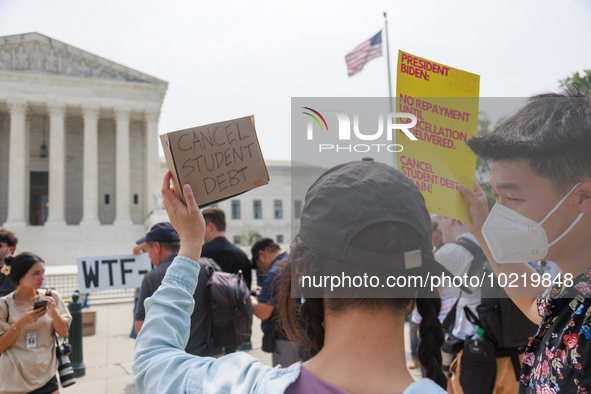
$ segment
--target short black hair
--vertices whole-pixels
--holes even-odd
[[[467,145],[480,157],[494,161],[501,160],[524,159],[528,161],[533,172],[539,176],[550,181],[556,194],[564,196],[575,184],[591,177],[591,89],[584,93],[574,86],[570,86],[560,93],[548,93],[532,96],[524,107],[489,134],[469,140]]]
[[[212,222],[216,228],[217,231],[226,231],[226,225],[225,214],[223,210],[217,207],[211,207],[213,208],[208,208],[203,211],[203,216],[206,223]]]

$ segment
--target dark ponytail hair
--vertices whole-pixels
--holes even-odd
[[[10,282],[17,286],[19,285],[20,280],[24,277],[34,264],[38,262],[44,262],[40,257],[32,253],[24,252],[16,256],[10,256],[5,259],[4,264],[10,267],[10,272],[7,276]]]
[[[307,359],[314,357],[323,347],[325,334],[324,329],[324,299],[320,298],[309,298],[300,307],[299,313],[305,328],[305,338],[307,338],[307,343],[304,349],[306,358]],[[298,342],[303,343],[302,338]],[[292,337],[296,332],[292,332]]]
[[[420,362],[426,370],[426,376],[445,389],[447,388],[447,379],[441,367],[442,362],[441,347],[444,341],[444,332],[440,321],[438,317],[441,307],[441,300],[438,295],[433,294],[433,298],[424,298],[418,297],[416,300],[417,309],[422,319],[419,328],[419,334],[420,340],[418,348],[418,358]]]
[[[287,337],[299,347],[301,353],[310,358],[315,356],[323,347],[325,334],[324,325],[325,308],[331,312],[336,313],[355,307],[373,311],[388,310],[396,314],[405,315],[414,301],[413,298],[397,298],[393,289],[392,298],[306,298],[305,302],[298,306],[292,295],[292,264],[298,270],[304,270],[306,275],[314,271],[315,267],[326,266],[340,267],[344,263],[310,251],[297,236],[292,243],[290,262],[283,267],[279,276],[281,282],[278,301],[278,311]],[[440,348],[443,343],[443,330],[437,317],[442,304],[436,289],[432,294],[421,293],[420,296],[429,298],[416,298],[417,307],[423,319],[419,329],[421,337],[418,356],[421,363],[426,369],[426,376],[434,381],[443,388],[447,389],[447,380],[441,368],[441,355]],[[361,229],[350,242],[350,246],[366,251],[377,253],[398,253],[421,249],[422,242],[420,234],[409,224],[397,222],[380,222]]]

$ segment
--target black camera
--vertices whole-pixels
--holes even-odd
[[[76,383],[76,380],[71,362],[68,356],[72,351],[72,347],[69,343],[65,342],[63,344],[56,347],[56,353],[58,361],[58,371],[59,377],[62,387],[67,387]]]
[[[61,356],[67,356],[71,354],[72,350],[72,346],[68,343],[64,343],[58,347],[57,348],[57,353],[58,357]]]

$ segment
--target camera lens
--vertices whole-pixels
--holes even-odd
[[[59,363],[58,367],[58,371],[62,387],[66,387],[76,383],[76,380],[72,366],[68,356],[67,355],[63,355],[58,358]]]

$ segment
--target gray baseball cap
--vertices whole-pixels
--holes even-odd
[[[373,268],[399,272],[406,274],[423,274],[427,273],[453,275],[433,259],[431,231],[431,220],[421,193],[414,183],[401,172],[390,166],[375,161],[371,158],[365,158],[360,161],[345,163],[332,168],[319,177],[307,191],[300,224],[299,238],[307,248],[321,255],[340,261],[357,265],[362,264],[369,269]],[[350,246],[351,239],[362,229],[378,222],[403,222],[414,228],[421,236],[421,249],[404,253],[378,254],[365,251]]]

